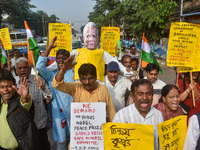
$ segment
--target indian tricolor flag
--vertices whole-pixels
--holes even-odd
[[[3,65],[7,62],[7,59],[8,61],[7,55],[2,42],[0,38],[0,58]]]
[[[28,26],[26,21],[24,21],[26,31],[27,39],[27,45],[28,57],[30,65],[34,64],[33,63],[31,51],[34,51],[33,56],[33,57],[35,61],[35,65],[37,61],[39,56],[39,48],[36,42],[35,41],[35,40],[29,27],[30,26]]]
[[[144,32],[143,34],[142,45],[142,49],[140,55],[141,60],[142,58],[142,67],[146,67],[147,64],[150,63],[156,64],[159,68],[159,73],[162,74],[162,70],[155,57],[152,51],[151,50],[150,46],[146,38],[145,37]]]

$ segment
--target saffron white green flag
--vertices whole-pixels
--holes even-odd
[[[162,74],[162,70],[155,57],[152,51],[151,50],[150,46],[144,35],[144,32],[143,34],[142,45],[142,49],[140,54],[140,58],[144,61],[148,63],[152,63],[157,65],[159,68],[159,73]]]
[[[0,58],[3,65],[7,62],[7,59],[8,61],[7,55],[2,42],[0,38]]]
[[[8,57],[7,59],[6,51],[0,47],[1,52],[0,56],[2,64],[4,65],[7,61]]]
[[[39,56],[39,48],[35,40],[29,27],[30,26],[28,26],[26,21],[24,21],[26,31],[27,39],[27,45],[28,57],[30,65],[34,64],[33,63],[32,57],[31,54],[32,49],[34,52],[34,57],[35,65],[37,61]]]

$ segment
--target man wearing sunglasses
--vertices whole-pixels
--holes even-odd
[[[73,99],[71,95],[62,92],[52,87],[52,80],[55,74],[59,72],[60,68],[63,66],[64,62],[70,55],[70,54],[67,50],[63,49],[58,50],[56,54],[57,69],[53,71],[48,70],[46,67],[47,58],[51,50],[51,49],[55,48],[54,41],[55,43],[56,38],[54,38],[54,39],[49,45],[45,52],[40,56],[39,57],[36,67],[41,76],[48,82],[51,90],[53,94],[52,105],[52,110],[53,130],[53,135],[54,139],[57,143],[57,150],[66,150],[69,140],[70,135],[69,137],[70,131],[69,133],[70,125],[70,106]],[[73,78],[73,74],[74,75],[72,70],[69,70],[65,72],[64,77],[64,81],[67,82],[74,82]]]
[[[116,112],[113,103],[109,92],[105,86],[97,82],[97,75],[96,68],[93,64],[87,63],[81,65],[78,71],[80,82],[74,82],[68,83],[70,82],[64,82],[64,75],[66,71],[71,69],[72,68],[73,68],[76,63],[73,63],[73,58],[74,60],[75,55],[71,55],[67,60],[66,59],[63,65],[55,76],[52,82],[54,88],[55,88],[61,91],[69,94],[73,96],[74,100],[74,102],[105,102],[106,104],[106,110],[108,117],[108,121],[112,121],[113,118]]]

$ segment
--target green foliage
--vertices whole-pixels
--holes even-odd
[[[97,26],[99,29],[103,26],[119,26],[120,22],[121,19],[123,14],[122,11],[123,11],[122,6],[120,0],[96,0],[96,4],[93,9],[94,11],[89,13],[89,17],[88,15],[89,21],[95,22]]]
[[[51,23],[58,22],[59,18],[54,14],[50,16],[45,12],[40,10],[36,13],[35,13],[29,10],[32,8],[35,8],[35,6],[30,4],[30,0],[7,0],[5,1],[9,3],[0,3],[0,25],[2,21],[2,16],[3,14],[7,14],[10,16],[4,21],[11,24],[14,24],[14,28],[20,28],[24,29],[24,20],[26,20],[31,30],[35,30],[37,35],[43,36],[43,24],[46,30],[48,26],[48,23]]]
[[[99,29],[103,26],[110,26],[108,25],[118,26],[121,24],[125,23],[126,29],[133,31],[133,36],[141,39],[143,33],[144,31],[146,37],[150,43],[159,40],[164,32],[167,24],[169,22],[169,18],[172,11],[173,12],[175,7],[177,6],[176,2],[169,0],[96,0],[96,4],[93,9],[94,11],[90,13],[88,17],[90,21],[92,21],[96,23]]]
[[[164,32],[167,24],[169,20],[169,16],[176,6],[176,2],[169,0],[126,0],[122,3],[123,5],[125,14],[124,15],[124,20],[127,26],[130,30],[134,31],[133,36],[138,37],[142,37],[143,32],[145,32],[145,35],[149,42],[153,42],[159,40],[161,36]]]
[[[22,28],[24,25],[24,20],[28,20],[29,16],[29,12],[30,8],[32,8],[36,7],[30,4],[29,5],[30,1],[31,0],[8,0],[9,3],[3,4],[1,5],[3,6],[2,9],[3,11],[2,12],[9,15],[8,19],[6,20],[10,23],[14,23],[16,28]],[[2,13],[1,14],[2,16]]]

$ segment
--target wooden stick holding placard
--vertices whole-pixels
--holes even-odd
[[[6,49],[7,53],[8,61],[10,61],[9,51],[7,50]],[[11,67],[10,64],[6,63],[8,64],[9,71],[11,71]]]
[[[178,85],[179,75],[179,67],[177,67],[177,74],[176,81],[176,85]]]
[[[192,90],[192,95],[193,105],[195,108],[195,103],[194,90]],[[193,83],[192,74],[192,72],[190,72],[190,77],[191,83]]]

